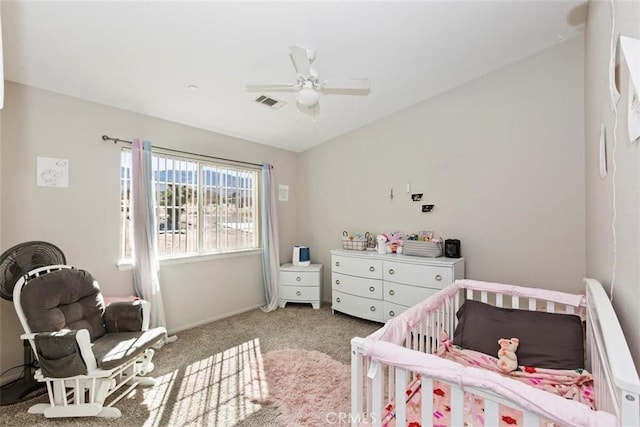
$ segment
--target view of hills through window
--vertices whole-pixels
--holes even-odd
[[[258,247],[257,191],[258,171],[186,158],[154,153],[152,158],[153,180],[155,191],[155,212],[159,254],[163,258],[253,249]],[[131,167],[132,157],[130,149],[123,149],[121,156],[120,186],[121,190],[121,259],[132,258],[131,208],[131,194],[132,190]]]

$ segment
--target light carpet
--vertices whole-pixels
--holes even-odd
[[[248,392],[250,399],[258,403],[276,406],[285,425],[313,427],[339,424],[346,421],[350,407],[350,367],[333,359],[324,353],[297,349],[286,349],[269,352],[253,364],[251,377],[254,379]]]

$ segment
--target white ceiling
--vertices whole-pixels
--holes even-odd
[[[500,1],[341,1],[295,2],[255,1],[153,2],[147,1],[1,2],[5,79],[44,89],[188,125],[294,151],[302,151],[401,110],[454,87],[582,33],[586,14],[586,1],[504,0]],[[288,48],[291,44],[315,49],[318,55],[313,65],[321,80],[333,78],[370,78],[373,86],[369,96],[321,95],[319,116],[313,117],[297,111],[294,93],[274,92],[268,94],[288,103],[276,111],[252,101],[260,94],[246,91],[245,84],[294,83],[296,78]],[[197,85],[198,91],[188,90],[188,85]],[[124,139],[131,135],[113,135]]]

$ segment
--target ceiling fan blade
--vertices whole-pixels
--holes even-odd
[[[300,85],[294,84],[259,84],[255,85],[246,85],[246,89],[249,91],[294,91],[298,89]]]
[[[321,89],[334,90],[355,90],[366,91],[370,89],[371,83],[369,79],[364,78],[362,79],[334,79],[326,80],[322,81],[319,85]]]
[[[308,77],[311,75],[310,66],[310,62],[307,56],[307,49],[297,46],[290,46],[290,54],[296,71],[299,76]]]

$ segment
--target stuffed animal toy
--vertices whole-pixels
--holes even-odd
[[[404,233],[400,231],[391,231],[393,232],[383,233],[383,235],[387,240],[387,246],[386,253],[395,253],[402,254],[402,238],[404,235]]]
[[[514,338],[508,339],[502,338],[497,342],[500,346],[500,350],[498,352],[498,358],[497,365],[499,369],[503,372],[507,373],[516,370],[518,366],[517,358],[515,353],[519,344],[519,338]]]

